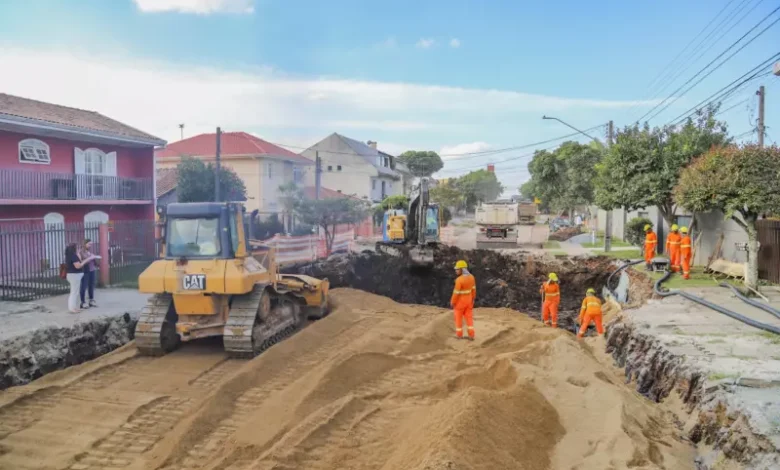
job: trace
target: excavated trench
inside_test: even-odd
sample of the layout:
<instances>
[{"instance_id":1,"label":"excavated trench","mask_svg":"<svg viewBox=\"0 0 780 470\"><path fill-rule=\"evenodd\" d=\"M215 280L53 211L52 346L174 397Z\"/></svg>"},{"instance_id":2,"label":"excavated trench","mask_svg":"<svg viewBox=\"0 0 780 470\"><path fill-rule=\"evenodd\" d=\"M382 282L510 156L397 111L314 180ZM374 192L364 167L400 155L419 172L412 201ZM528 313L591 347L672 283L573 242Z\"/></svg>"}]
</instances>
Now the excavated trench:
<instances>
[{"instance_id":1,"label":"excavated trench","mask_svg":"<svg viewBox=\"0 0 780 470\"><path fill-rule=\"evenodd\" d=\"M448 307L456 275L453 268L456 261L462 258L468 262L470 272L475 275L477 286L476 307L504 307L524 312L532 318L541 319L541 300L539 289L551 271L559 275L562 294L559 312L559 327L573 331L585 291L591 286L599 290L614 269L613 261L606 258L569 259L547 261L527 254L507 255L491 250L462 250L458 248L444 246L437 250L434 257L434 266L430 269L413 268L403 259L367 251L357 254L337 255L315 263L288 267L285 272L305 273L318 278L328 278L332 287L351 287L391 298L397 302Z\"/></svg>"}]
</instances>

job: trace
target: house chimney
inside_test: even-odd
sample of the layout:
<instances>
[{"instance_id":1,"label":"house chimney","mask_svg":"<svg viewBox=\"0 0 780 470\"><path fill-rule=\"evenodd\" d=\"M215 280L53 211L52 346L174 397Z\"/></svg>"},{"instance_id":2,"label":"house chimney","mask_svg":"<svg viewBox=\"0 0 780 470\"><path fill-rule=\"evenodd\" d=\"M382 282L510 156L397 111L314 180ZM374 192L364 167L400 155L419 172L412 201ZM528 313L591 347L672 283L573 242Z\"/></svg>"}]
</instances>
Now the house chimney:
<instances>
[{"instance_id":1,"label":"house chimney","mask_svg":"<svg viewBox=\"0 0 780 470\"><path fill-rule=\"evenodd\" d=\"M378 142L369 140L368 142L367 140L367 145L372 148L375 149L377 149L377 143Z\"/></svg>"},{"instance_id":2,"label":"house chimney","mask_svg":"<svg viewBox=\"0 0 780 470\"><path fill-rule=\"evenodd\" d=\"M495 165L493 164L488 164L487 167L487 171L491 173L495 173Z\"/></svg>"}]
</instances>

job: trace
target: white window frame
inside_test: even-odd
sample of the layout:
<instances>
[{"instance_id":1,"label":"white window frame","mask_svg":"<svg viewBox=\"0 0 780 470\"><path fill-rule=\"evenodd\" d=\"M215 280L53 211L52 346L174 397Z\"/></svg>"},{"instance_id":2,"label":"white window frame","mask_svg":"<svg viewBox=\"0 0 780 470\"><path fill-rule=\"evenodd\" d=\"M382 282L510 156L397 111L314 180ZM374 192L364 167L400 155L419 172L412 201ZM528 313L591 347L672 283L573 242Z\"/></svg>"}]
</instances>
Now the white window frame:
<instances>
[{"instance_id":1,"label":"white window frame","mask_svg":"<svg viewBox=\"0 0 780 470\"><path fill-rule=\"evenodd\" d=\"M18 158L20 163L30 164L49 165L51 164L51 154L49 145L38 139L32 138L28 138L20 141L18 145ZM33 160L22 160L23 148L32 151L33 155ZM40 152L45 152L47 160L42 160L40 156Z\"/></svg>"},{"instance_id":2,"label":"white window frame","mask_svg":"<svg viewBox=\"0 0 780 470\"><path fill-rule=\"evenodd\" d=\"M303 170L304 169L299 166L293 166L292 174L293 176L293 182L297 184L302 182L303 180Z\"/></svg>"},{"instance_id":3,"label":"white window frame","mask_svg":"<svg viewBox=\"0 0 780 470\"><path fill-rule=\"evenodd\" d=\"M266 170L268 177L268 179L273 179L273 162L267 162L266 166Z\"/></svg>"}]
</instances>

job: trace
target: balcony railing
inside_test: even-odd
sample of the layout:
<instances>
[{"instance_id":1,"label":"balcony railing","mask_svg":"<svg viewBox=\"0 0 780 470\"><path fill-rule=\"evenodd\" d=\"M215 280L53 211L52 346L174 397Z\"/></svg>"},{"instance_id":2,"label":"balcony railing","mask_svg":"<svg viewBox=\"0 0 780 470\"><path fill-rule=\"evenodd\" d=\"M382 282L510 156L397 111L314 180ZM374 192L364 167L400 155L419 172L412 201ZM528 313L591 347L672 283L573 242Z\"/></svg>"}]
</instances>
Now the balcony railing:
<instances>
[{"instance_id":1,"label":"balcony railing","mask_svg":"<svg viewBox=\"0 0 780 470\"><path fill-rule=\"evenodd\" d=\"M16 170L0 170L0 199L51 200L153 200L153 178L132 178L90 175L84 175Z\"/></svg>"}]
</instances>

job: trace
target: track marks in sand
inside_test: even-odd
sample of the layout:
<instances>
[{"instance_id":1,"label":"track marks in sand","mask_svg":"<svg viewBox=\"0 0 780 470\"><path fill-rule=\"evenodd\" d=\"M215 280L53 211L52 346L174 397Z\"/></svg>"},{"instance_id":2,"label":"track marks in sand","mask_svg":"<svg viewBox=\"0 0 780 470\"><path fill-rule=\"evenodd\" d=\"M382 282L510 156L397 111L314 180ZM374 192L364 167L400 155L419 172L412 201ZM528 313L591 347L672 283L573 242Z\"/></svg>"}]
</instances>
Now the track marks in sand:
<instances>
[{"instance_id":1,"label":"track marks in sand","mask_svg":"<svg viewBox=\"0 0 780 470\"><path fill-rule=\"evenodd\" d=\"M20 431L34 424L43 418L46 412L50 409L57 403L59 399L58 395L61 390L57 387L50 387L32 393L26 396L22 397L0 409L0 440L9 435Z\"/></svg>"},{"instance_id":2,"label":"track marks in sand","mask_svg":"<svg viewBox=\"0 0 780 470\"><path fill-rule=\"evenodd\" d=\"M138 409L123 425L104 439L96 443L91 450L77 457L75 463L68 470L92 470L122 468L127 467L153 446L182 416L193 404L193 399L164 397Z\"/></svg>"}]
</instances>

